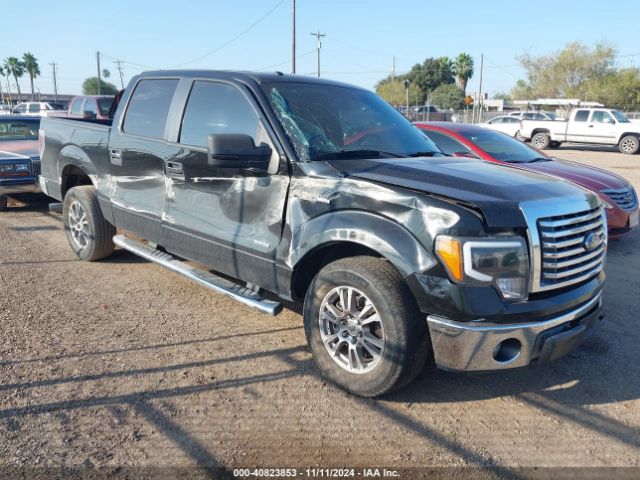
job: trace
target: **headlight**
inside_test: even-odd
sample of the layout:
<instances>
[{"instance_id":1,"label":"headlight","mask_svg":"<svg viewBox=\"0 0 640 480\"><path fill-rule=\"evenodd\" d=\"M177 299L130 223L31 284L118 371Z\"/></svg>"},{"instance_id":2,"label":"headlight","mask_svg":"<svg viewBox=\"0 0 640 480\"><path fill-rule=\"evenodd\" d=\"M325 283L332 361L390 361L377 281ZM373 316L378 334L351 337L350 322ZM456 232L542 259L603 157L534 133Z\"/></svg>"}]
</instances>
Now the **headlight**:
<instances>
[{"instance_id":1,"label":"headlight","mask_svg":"<svg viewBox=\"0 0 640 480\"><path fill-rule=\"evenodd\" d=\"M16 173L25 172L29 172L29 165L27 164L15 164L14 167Z\"/></svg>"},{"instance_id":2,"label":"headlight","mask_svg":"<svg viewBox=\"0 0 640 480\"><path fill-rule=\"evenodd\" d=\"M441 235L436 238L435 250L437 255L443 263L451 280L457 283L468 284L489 284L495 286L504 298L510 300L518 300L526 298L528 292L529 262L527 247L524 239L519 237L509 238L489 238L485 239L471 238L458 238Z\"/></svg>"},{"instance_id":3,"label":"headlight","mask_svg":"<svg viewBox=\"0 0 640 480\"><path fill-rule=\"evenodd\" d=\"M9 164L4 164L6 165L0 165L0 173L12 173L13 171L13 165Z\"/></svg>"}]
</instances>

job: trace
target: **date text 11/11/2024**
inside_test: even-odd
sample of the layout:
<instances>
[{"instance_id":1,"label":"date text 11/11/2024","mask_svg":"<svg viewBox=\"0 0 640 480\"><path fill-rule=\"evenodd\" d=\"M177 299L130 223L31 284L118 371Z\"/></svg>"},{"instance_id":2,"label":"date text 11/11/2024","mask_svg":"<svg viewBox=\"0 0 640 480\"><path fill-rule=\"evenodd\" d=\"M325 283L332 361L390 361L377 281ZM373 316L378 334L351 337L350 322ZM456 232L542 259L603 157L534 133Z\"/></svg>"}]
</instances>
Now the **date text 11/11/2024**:
<instances>
[{"instance_id":1,"label":"date text 11/11/2024","mask_svg":"<svg viewBox=\"0 0 640 480\"><path fill-rule=\"evenodd\" d=\"M361 469L345 468L316 468L295 469L283 468L284 469L274 468L234 469L233 476L237 478L246 478L257 477L261 478L268 477L287 477L324 478L339 478L352 477L375 478L399 478L401 473L396 470L383 468L365 468Z\"/></svg>"}]
</instances>

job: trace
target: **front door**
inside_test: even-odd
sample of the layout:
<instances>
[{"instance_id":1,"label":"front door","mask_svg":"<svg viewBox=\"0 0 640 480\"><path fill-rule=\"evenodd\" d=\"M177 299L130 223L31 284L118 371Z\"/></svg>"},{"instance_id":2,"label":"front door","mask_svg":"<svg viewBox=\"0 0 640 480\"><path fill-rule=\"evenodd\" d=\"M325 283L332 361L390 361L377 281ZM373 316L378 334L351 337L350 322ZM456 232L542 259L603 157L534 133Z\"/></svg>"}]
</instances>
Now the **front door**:
<instances>
[{"instance_id":1,"label":"front door","mask_svg":"<svg viewBox=\"0 0 640 480\"><path fill-rule=\"evenodd\" d=\"M591 115L589 126L589 133L585 140L586 142L606 144L617 144L617 132L616 123L613 117L609 112L602 110L594 110Z\"/></svg>"},{"instance_id":2,"label":"front door","mask_svg":"<svg viewBox=\"0 0 640 480\"><path fill-rule=\"evenodd\" d=\"M111 197L114 220L117 227L129 230L153 242L164 244L161 225L165 198L165 167L164 158L173 153L176 147L167 144L165 131L169 112L178 81L177 79L142 79L137 84L128 102L122 123L112 127L109 143L109 151L111 167Z\"/></svg>"},{"instance_id":3,"label":"front door","mask_svg":"<svg viewBox=\"0 0 640 480\"><path fill-rule=\"evenodd\" d=\"M275 251L282 235L284 211L289 179L287 165L282 161L269 127L262 117L259 108L242 85L216 81L196 80L191 85L176 144L180 147L172 157L166 159L167 189L164 223L167 249L181 256L198 261L218 271L276 291ZM272 148L271 164L267 172L236 168L224 168L209 166L207 159L208 134L230 133L251 135L257 145L264 143Z\"/></svg>"}]
</instances>

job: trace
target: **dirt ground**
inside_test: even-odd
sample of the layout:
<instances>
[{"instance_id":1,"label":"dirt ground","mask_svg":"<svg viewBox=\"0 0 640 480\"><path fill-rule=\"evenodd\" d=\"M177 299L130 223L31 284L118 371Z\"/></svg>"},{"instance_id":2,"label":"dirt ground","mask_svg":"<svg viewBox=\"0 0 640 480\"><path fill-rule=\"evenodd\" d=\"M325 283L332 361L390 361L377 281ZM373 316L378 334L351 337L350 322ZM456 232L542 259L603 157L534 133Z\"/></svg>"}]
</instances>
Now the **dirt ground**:
<instances>
[{"instance_id":1,"label":"dirt ground","mask_svg":"<svg viewBox=\"0 0 640 480\"><path fill-rule=\"evenodd\" d=\"M224 477L241 467L297 468L297 476L306 476L306 467L402 468L402 479L425 474L409 467L426 467L446 478L479 475L498 478L526 478L534 474L556 479L567 475L639 478L640 474L640 232L610 244L605 297L606 320L597 334L577 351L554 364L492 374L453 374L428 366L413 385L380 400L361 400L326 383L319 375L306 346L300 311L291 306L275 318L264 316L121 250L110 259L97 263L78 262L67 245L59 215L48 213L47 200L41 197L28 204L15 203L0 218L0 477L98 476L121 477ZM631 180L640 192L640 155L628 156L605 149L597 152L564 148L550 153L611 170ZM621 467L615 474L600 467Z\"/></svg>"}]
</instances>

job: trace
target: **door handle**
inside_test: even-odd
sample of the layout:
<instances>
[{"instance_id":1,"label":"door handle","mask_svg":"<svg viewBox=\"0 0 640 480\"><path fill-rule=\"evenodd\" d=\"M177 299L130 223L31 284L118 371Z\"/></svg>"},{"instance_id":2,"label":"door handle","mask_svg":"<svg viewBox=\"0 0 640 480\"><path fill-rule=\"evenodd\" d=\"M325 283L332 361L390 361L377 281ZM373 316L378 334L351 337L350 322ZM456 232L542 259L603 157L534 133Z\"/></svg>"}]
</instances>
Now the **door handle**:
<instances>
[{"instance_id":1,"label":"door handle","mask_svg":"<svg viewBox=\"0 0 640 480\"><path fill-rule=\"evenodd\" d=\"M591 128L594 128L594 125L590 125L587 127Z\"/></svg>"},{"instance_id":2,"label":"door handle","mask_svg":"<svg viewBox=\"0 0 640 480\"><path fill-rule=\"evenodd\" d=\"M178 162L177 162L170 161L166 162L166 170L168 173L177 174L183 174L183 164Z\"/></svg>"},{"instance_id":3,"label":"door handle","mask_svg":"<svg viewBox=\"0 0 640 480\"><path fill-rule=\"evenodd\" d=\"M121 150L117 149L110 149L110 160L111 164L115 165L122 166L122 155Z\"/></svg>"}]
</instances>

